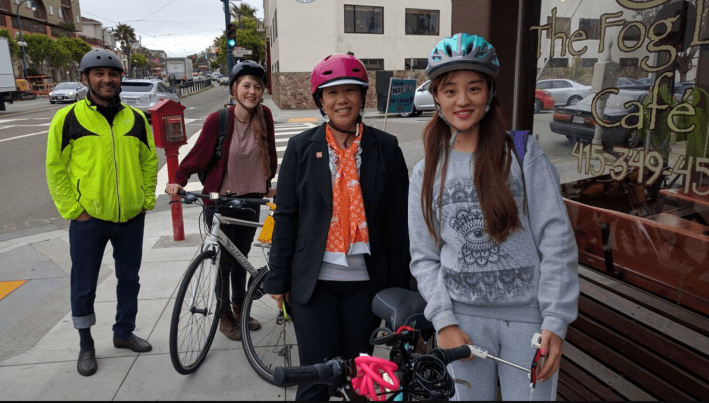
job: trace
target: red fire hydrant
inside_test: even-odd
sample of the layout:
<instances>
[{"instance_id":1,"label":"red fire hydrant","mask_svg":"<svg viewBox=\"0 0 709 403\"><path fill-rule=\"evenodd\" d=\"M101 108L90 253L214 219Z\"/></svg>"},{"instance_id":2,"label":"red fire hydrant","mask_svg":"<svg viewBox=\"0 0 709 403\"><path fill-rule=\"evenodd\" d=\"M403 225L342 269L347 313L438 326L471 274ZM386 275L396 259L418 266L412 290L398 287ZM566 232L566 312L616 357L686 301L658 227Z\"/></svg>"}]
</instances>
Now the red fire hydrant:
<instances>
[{"instance_id":1,"label":"red fire hydrant","mask_svg":"<svg viewBox=\"0 0 709 403\"><path fill-rule=\"evenodd\" d=\"M149 109L152 119L155 144L157 148L163 148L167 159L168 173L168 183L174 183L178 164L179 147L187 143L184 119L184 113L185 107L171 100L163 99ZM171 210L173 230L173 237L175 241L185 240L182 207L182 203L171 203ZM177 196L171 200L180 200Z\"/></svg>"}]
</instances>

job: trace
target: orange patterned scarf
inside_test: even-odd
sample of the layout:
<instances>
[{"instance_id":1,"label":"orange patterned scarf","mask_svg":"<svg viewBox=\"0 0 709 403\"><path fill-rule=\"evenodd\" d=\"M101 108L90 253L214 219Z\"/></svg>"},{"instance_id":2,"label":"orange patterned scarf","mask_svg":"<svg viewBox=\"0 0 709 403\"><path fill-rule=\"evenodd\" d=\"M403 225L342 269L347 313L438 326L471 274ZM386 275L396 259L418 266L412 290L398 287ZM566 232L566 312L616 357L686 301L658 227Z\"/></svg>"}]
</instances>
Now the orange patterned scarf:
<instances>
[{"instance_id":1,"label":"orange patterned scarf","mask_svg":"<svg viewBox=\"0 0 709 403\"><path fill-rule=\"evenodd\" d=\"M340 149L336 142L329 126L326 127L326 138L331 151L335 153L337 170L334 177L333 188L333 214L330 225L324 260L328 262L348 266L346 256L365 253L370 254L368 229L358 172L357 159L363 125L359 124L358 135L349 149Z\"/></svg>"}]
</instances>

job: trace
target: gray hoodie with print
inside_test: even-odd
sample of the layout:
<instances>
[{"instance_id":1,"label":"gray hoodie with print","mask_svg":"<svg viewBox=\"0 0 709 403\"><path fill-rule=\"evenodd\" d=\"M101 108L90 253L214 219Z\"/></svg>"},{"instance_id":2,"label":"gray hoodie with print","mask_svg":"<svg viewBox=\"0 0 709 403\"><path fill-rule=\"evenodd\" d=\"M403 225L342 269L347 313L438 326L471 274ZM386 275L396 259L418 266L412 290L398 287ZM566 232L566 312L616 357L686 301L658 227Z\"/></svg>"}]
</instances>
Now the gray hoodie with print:
<instances>
[{"instance_id":1,"label":"gray hoodie with print","mask_svg":"<svg viewBox=\"0 0 709 403\"><path fill-rule=\"evenodd\" d=\"M409 194L409 225L411 260L411 271L418 281L419 290L427 303L425 315L438 331L449 325L456 325L468 315L519 322L540 323L542 327L565 339L567 326L576 319L579 288L577 269L578 252L573 232L559 189L560 179L556 168L552 165L535 139L530 136L523 164L525 182L523 187L520 165L517 160L512 160L509 184L516 202L522 227L511 234L501 245L486 234L484 221L472 174L474 162L473 153L461 153L450 148L448 171L442 198L442 215L438 215L440 176L434 185L435 227L443 242L437 245L429 234L421 209L421 187L425 161L421 161L414 167ZM526 187L529 216L524 213L522 204Z\"/></svg>"}]
</instances>

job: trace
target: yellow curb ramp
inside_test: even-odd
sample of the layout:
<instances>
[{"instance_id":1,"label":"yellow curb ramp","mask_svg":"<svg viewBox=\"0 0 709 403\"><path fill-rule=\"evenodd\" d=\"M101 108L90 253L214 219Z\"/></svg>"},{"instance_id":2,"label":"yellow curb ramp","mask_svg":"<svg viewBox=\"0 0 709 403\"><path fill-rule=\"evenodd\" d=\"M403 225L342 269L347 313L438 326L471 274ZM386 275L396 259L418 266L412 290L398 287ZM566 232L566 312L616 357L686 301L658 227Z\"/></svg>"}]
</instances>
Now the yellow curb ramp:
<instances>
[{"instance_id":1,"label":"yellow curb ramp","mask_svg":"<svg viewBox=\"0 0 709 403\"><path fill-rule=\"evenodd\" d=\"M287 121L289 122L316 122L317 120L317 118L292 118Z\"/></svg>"},{"instance_id":2,"label":"yellow curb ramp","mask_svg":"<svg viewBox=\"0 0 709 403\"><path fill-rule=\"evenodd\" d=\"M18 281L0 282L0 300L1 300L8 295L18 288L26 282L26 280L22 280Z\"/></svg>"}]
</instances>

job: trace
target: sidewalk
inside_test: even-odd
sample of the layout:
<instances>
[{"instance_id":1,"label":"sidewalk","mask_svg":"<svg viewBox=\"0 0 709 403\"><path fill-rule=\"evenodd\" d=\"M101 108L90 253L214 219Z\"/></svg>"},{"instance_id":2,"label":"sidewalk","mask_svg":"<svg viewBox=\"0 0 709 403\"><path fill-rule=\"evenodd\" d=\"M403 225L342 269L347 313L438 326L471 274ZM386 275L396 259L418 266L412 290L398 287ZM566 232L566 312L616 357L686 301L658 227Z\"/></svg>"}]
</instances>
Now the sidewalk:
<instances>
[{"instance_id":1,"label":"sidewalk","mask_svg":"<svg viewBox=\"0 0 709 403\"><path fill-rule=\"evenodd\" d=\"M3 268L1 281L12 275L29 280L0 301L0 322L14 315L10 307L30 306L5 332L0 329L0 360L0 396L5 400L292 400L295 396L295 388L277 388L262 380L248 364L240 342L232 342L218 331L206 360L197 372L189 376L179 375L172 366L169 354L168 329L177 287L184 271L197 250L200 240L197 221L202 208L192 206L184 208L185 241L173 242L170 211L148 213L146 221L136 334L153 344L153 352L140 354L114 348L112 344L112 326L114 321L116 301L112 251L109 243L105 254L95 304L97 324L92 328L99 368L97 373L90 377L81 377L76 370L79 347L78 332L73 328L70 311L68 274L70 269L68 230L58 230L0 242L0 263ZM33 295L51 295L40 301L32 300ZM54 287L55 292L47 294L47 287ZM41 283L40 288L33 291L32 286Z\"/></svg>"}]
</instances>

